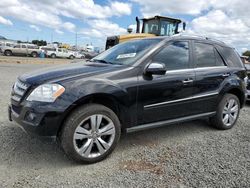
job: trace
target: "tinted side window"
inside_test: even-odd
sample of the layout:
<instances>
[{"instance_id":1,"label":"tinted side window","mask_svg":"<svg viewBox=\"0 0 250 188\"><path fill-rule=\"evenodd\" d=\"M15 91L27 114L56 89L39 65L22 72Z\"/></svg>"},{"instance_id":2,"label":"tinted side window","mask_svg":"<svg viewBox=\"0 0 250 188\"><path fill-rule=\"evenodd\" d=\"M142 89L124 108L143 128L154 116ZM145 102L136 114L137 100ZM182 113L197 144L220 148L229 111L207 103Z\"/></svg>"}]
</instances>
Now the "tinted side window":
<instances>
[{"instance_id":1,"label":"tinted side window","mask_svg":"<svg viewBox=\"0 0 250 188\"><path fill-rule=\"evenodd\" d=\"M232 67L244 67L244 66L240 58L240 57L234 49L227 47L223 47L219 46L218 48L220 53L224 56L223 57L228 65Z\"/></svg>"},{"instance_id":2,"label":"tinted side window","mask_svg":"<svg viewBox=\"0 0 250 188\"><path fill-rule=\"evenodd\" d=\"M184 41L177 41L170 44L168 45L161 50L158 54L153 57L152 61L155 62L162 63L166 65L167 70L175 70L189 68L189 47L188 42Z\"/></svg>"},{"instance_id":3,"label":"tinted side window","mask_svg":"<svg viewBox=\"0 0 250 188\"><path fill-rule=\"evenodd\" d=\"M225 66L225 64L221 56L215 48L214 50L216 58L216 65L219 66Z\"/></svg>"},{"instance_id":4,"label":"tinted side window","mask_svg":"<svg viewBox=\"0 0 250 188\"><path fill-rule=\"evenodd\" d=\"M212 45L201 43L196 43L195 41L194 45L195 49L196 61L196 67L211 67L216 66L216 59L214 51L214 47Z\"/></svg>"}]
</instances>

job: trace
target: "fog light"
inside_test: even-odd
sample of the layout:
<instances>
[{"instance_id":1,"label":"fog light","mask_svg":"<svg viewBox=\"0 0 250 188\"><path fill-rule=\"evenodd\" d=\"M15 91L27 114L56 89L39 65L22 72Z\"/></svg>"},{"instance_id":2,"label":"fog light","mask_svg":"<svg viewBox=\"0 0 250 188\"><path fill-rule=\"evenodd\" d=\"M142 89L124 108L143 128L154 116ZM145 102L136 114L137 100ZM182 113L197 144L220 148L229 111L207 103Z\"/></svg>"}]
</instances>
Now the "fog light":
<instances>
[{"instance_id":1,"label":"fog light","mask_svg":"<svg viewBox=\"0 0 250 188\"><path fill-rule=\"evenodd\" d=\"M28 121L34 121L36 118L36 114L35 114L31 112L27 112L25 120L26 119Z\"/></svg>"}]
</instances>

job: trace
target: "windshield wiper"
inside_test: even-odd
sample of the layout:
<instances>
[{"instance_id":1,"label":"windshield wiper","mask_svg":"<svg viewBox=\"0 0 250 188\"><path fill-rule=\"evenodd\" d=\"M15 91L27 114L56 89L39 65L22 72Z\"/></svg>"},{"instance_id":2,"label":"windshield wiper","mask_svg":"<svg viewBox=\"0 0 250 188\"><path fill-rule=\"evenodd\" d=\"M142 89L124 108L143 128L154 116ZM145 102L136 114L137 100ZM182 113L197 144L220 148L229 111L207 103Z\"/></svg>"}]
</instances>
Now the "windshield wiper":
<instances>
[{"instance_id":1,"label":"windshield wiper","mask_svg":"<svg viewBox=\"0 0 250 188\"><path fill-rule=\"evenodd\" d=\"M98 62L106 64L110 64L115 65L120 63L115 63L104 60L98 59L93 59L90 61L94 62Z\"/></svg>"}]
</instances>

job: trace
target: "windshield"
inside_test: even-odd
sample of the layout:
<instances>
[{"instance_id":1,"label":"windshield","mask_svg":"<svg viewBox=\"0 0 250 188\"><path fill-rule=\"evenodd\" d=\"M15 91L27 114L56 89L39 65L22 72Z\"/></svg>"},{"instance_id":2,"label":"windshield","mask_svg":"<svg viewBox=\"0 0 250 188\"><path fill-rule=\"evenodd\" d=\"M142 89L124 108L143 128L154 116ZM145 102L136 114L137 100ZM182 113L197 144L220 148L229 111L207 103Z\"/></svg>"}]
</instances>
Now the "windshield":
<instances>
[{"instance_id":1,"label":"windshield","mask_svg":"<svg viewBox=\"0 0 250 188\"><path fill-rule=\"evenodd\" d=\"M168 22L170 21L161 20L161 21L153 19L154 20L150 20L144 21L144 24L143 33L147 33L159 35L164 36L170 36L175 34L178 24L179 23Z\"/></svg>"},{"instance_id":2,"label":"windshield","mask_svg":"<svg viewBox=\"0 0 250 188\"><path fill-rule=\"evenodd\" d=\"M176 23L174 23L166 21L161 21L161 26L160 35L163 36L170 36L175 34L177 27L178 24Z\"/></svg>"},{"instance_id":3,"label":"windshield","mask_svg":"<svg viewBox=\"0 0 250 188\"><path fill-rule=\"evenodd\" d=\"M149 48L158 43L163 39L156 38L154 39L147 39L130 41L125 43L122 43L111 48L92 59L91 61L98 61L102 63L128 65L133 63L143 56Z\"/></svg>"},{"instance_id":4,"label":"windshield","mask_svg":"<svg viewBox=\"0 0 250 188\"><path fill-rule=\"evenodd\" d=\"M158 34L159 32L159 20L157 20L153 19L153 20L144 21L144 29L143 33Z\"/></svg>"}]
</instances>

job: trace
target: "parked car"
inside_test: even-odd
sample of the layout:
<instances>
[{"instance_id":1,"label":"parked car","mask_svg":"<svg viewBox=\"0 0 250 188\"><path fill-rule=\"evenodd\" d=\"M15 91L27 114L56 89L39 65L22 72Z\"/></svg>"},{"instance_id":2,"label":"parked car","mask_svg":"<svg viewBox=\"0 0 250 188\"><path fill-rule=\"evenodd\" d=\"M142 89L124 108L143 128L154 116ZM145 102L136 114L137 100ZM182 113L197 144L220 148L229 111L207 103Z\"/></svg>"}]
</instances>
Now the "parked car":
<instances>
[{"instance_id":1,"label":"parked car","mask_svg":"<svg viewBox=\"0 0 250 188\"><path fill-rule=\"evenodd\" d=\"M247 100L250 101L250 64L245 64L245 66L247 70L248 78L247 91Z\"/></svg>"},{"instance_id":2,"label":"parked car","mask_svg":"<svg viewBox=\"0 0 250 188\"><path fill-rule=\"evenodd\" d=\"M19 77L13 87L9 109L9 119L17 122L28 132L41 136L57 138L66 154L71 158L79 162L92 163L100 161L107 157L115 148L122 132L130 132L203 118L208 118L214 127L224 130L232 128L236 123L246 99L246 71L243 64L234 49L221 42L201 37L183 36L149 38L122 43L113 47L86 63L75 63L56 68L41 70L29 74L25 74Z\"/></svg>"},{"instance_id":3,"label":"parked car","mask_svg":"<svg viewBox=\"0 0 250 188\"><path fill-rule=\"evenodd\" d=\"M62 48L51 48L53 49L48 49L46 53L48 57L54 58L58 57L59 58L65 58L74 59L75 57L75 53L72 51Z\"/></svg>"},{"instance_id":4,"label":"parked car","mask_svg":"<svg viewBox=\"0 0 250 188\"><path fill-rule=\"evenodd\" d=\"M74 51L76 52L73 52L74 57L78 59L84 59L85 58L85 54L82 52Z\"/></svg>"},{"instance_id":5,"label":"parked car","mask_svg":"<svg viewBox=\"0 0 250 188\"><path fill-rule=\"evenodd\" d=\"M96 51L92 51L90 52L84 52L85 58L87 59L91 59L97 56L99 53L95 52Z\"/></svg>"},{"instance_id":6,"label":"parked car","mask_svg":"<svg viewBox=\"0 0 250 188\"><path fill-rule=\"evenodd\" d=\"M2 51L4 55L9 56L16 55L25 56L23 55L27 56L38 57L38 55L39 55L41 51L38 46L30 44L16 44L18 45L10 46L6 46L1 48L1 52Z\"/></svg>"}]
</instances>

